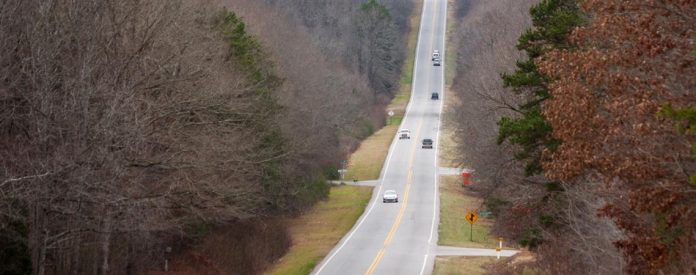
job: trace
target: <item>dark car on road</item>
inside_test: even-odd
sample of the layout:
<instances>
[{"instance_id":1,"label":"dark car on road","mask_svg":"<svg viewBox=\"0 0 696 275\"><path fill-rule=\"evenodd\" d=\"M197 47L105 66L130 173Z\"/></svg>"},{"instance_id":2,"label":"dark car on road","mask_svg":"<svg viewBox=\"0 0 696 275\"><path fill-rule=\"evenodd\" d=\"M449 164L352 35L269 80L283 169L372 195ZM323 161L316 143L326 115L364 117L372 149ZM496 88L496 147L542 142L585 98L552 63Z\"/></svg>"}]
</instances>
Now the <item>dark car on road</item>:
<instances>
[{"instance_id":1,"label":"dark car on road","mask_svg":"<svg viewBox=\"0 0 696 275\"><path fill-rule=\"evenodd\" d=\"M431 99L434 100L438 100L439 98L439 94L436 92L435 92L431 94Z\"/></svg>"},{"instance_id":2,"label":"dark car on road","mask_svg":"<svg viewBox=\"0 0 696 275\"><path fill-rule=\"evenodd\" d=\"M422 148L427 149L432 149L433 147L433 140L431 139L423 139L422 144Z\"/></svg>"}]
</instances>

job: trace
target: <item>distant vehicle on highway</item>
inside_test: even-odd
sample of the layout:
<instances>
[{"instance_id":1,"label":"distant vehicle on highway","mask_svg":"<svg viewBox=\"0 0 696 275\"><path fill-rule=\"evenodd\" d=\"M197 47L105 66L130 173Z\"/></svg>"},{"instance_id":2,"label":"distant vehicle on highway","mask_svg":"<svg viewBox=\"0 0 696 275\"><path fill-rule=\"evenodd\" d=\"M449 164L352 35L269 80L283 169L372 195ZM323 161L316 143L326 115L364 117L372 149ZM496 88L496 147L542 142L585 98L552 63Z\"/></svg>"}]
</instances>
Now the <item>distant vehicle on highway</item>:
<instances>
[{"instance_id":1,"label":"distant vehicle on highway","mask_svg":"<svg viewBox=\"0 0 696 275\"><path fill-rule=\"evenodd\" d=\"M427 149L432 149L433 147L433 140L431 139L423 139L422 144L422 148Z\"/></svg>"},{"instance_id":2,"label":"distant vehicle on highway","mask_svg":"<svg viewBox=\"0 0 696 275\"><path fill-rule=\"evenodd\" d=\"M395 190L386 190L383 195L383 203L392 202L398 203L398 196Z\"/></svg>"},{"instance_id":3,"label":"distant vehicle on highway","mask_svg":"<svg viewBox=\"0 0 696 275\"><path fill-rule=\"evenodd\" d=\"M432 59L432 61L435 61L437 58L439 61L440 55L439 50L433 50Z\"/></svg>"},{"instance_id":4,"label":"distant vehicle on highway","mask_svg":"<svg viewBox=\"0 0 696 275\"><path fill-rule=\"evenodd\" d=\"M435 66L441 66L441 62L439 58L435 58L437 59L434 59L433 64Z\"/></svg>"},{"instance_id":5,"label":"distant vehicle on highway","mask_svg":"<svg viewBox=\"0 0 696 275\"><path fill-rule=\"evenodd\" d=\"M398 134L399 139L410 139L410 130L406 129L403 129L399 131Z\"/></svg>"},{"instance_id":6,"label":"distant vehicle on highway","mask_svg":"<svg viewBox=\"0 0 696 275\"><path fill-rule=\"evenodd\" d=\"M431 95L431 99L434 100L438 100L439 98L439 93L435 92L434 91Z\"/></svg>"}]
</instances>

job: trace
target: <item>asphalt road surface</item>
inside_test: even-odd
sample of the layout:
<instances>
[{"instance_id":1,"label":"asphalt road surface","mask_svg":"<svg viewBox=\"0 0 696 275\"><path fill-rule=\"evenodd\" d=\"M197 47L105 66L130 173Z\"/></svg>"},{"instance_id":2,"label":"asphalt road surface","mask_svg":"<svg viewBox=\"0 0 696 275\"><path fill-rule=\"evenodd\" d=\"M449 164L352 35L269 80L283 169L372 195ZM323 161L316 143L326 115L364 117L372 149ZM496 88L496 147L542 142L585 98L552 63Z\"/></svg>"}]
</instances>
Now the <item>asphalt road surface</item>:
<instances>
[{"instance_id":1,"label":"asphalt road surface","mask_svg":"<svg viewBox=\"0 0 696 275\"><path fill-rule=\"evenodd\" d=\"M313 274L428 274L432 273L438 238L437 232L439 209L437 179L437 160L442 104L446 97L444 93L445 45L446 17L447 11L446 0L425 0L423 8L417 47L411 98L401 129L410 129L411 139L393 140L379 183L365 212L352 229L315 268ZM381 198L384 190L396 190L399 195L399 203L383 203ZM443 58L442 66L434 66L431 60L433 50L439 50ZM422 139L434 139L434 149L421 149ZM431 100L431 95L434 91L440 93L440 100Z\"/></svg>"}]
</instances>

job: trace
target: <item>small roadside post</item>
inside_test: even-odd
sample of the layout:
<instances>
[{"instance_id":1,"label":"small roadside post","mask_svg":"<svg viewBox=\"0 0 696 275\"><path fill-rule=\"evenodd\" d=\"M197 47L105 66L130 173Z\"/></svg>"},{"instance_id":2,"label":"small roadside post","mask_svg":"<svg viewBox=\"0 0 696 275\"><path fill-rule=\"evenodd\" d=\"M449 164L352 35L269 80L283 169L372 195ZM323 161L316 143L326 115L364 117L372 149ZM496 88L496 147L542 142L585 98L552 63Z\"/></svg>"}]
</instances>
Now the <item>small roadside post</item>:
<instances>
[{"instance_id":1,"label":"small roadside post","mask_svg":"<svg viewBox=\"0 0 696 275\"><path fill-rule=\"evenodd\" d=\"M345 175L347 171L347 169L338 169L338 171L340 174L340 178L341 182L343 182L345 177Z\"/></svg>"},{"instance_id":2,"label":"small roadside post","mask_svg":"<svg viewBox=\"0 0 696 275\"><path fill-rule=\"evenodd\" d=\"M496 248L497 259L500 259L502 247L503 238L501 237L499 237L498 240L499 240L499 244Z\"/></svg>"},{"instance_id":3,"label":"small roadside post","mask_svg":"<svg viewBox=\"0 0 696 275\"><path fill-rule=\"evenodd\" d=\"M388 119L388 123L386 124L391 125L392 121L392 117L394 116L394 111L390 109L389 111L388 109L388 114L387 112L389 118Z\"/></svg>"},{"instance_id":4,"label":"small roadside post","mask_svg":"<svg viewBox=\"0 0 696 275\"><path fill-rule=\"evenodd\" d=\"M341 169L338 170L338 171L340 174L340 179L342 183L344 181L345 175L347 171L347 160L342 160L341 165Z\"/></svg>"},{"instance_id":5,"label":"small roadside post","mask_svg":"<svg viewBox=\"0 0 696 275\"><path fill-rule=\"evenodd\" d=\"M478 214L474 211L470 211L466 214L465 218L470 224L470 241L473 241L473 224L477 221L478 217Z\"/></svg>"},{"instance_id":6,"label":"small roadside post","mask_svg":"<svg viewBox=\"0 0 696 275\"><path fill-rule=\"evenodd\" d=\"M169 260L170 254L172 251L172 247L168 246L165 249L165 251L164 256L165 254L164 270L165 272L169 271Z\"/></svg>"}]
</instances>

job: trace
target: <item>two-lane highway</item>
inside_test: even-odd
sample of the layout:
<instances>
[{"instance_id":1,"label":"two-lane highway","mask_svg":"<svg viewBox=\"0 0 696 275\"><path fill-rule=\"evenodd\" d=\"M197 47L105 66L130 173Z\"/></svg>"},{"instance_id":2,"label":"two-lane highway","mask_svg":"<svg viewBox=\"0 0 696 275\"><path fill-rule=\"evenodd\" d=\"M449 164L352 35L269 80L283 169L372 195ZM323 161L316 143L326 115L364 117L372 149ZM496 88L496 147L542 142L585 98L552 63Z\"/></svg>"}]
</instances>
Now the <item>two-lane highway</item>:
<instances>
[{"instance_id":1,"label":"two-lane highway","mask_svg":"<svg viewBox=\"0 0 696 275\"><path fill-rule=\"evenodd\" d=\"M365 212L353 228L334 248L314 270L314 274L431 274L433 267L434 253L436 249L439 208L438 201L437 155L439 144L440 121L444 96L444 82L446 17L447 13L446 0L424 0L416 52L411 97L401 129L411 129L411 139L394 139L382 172L381 179ZM399 195L399 203L383 203L381 198L385 190L395 189ZM443 66L433 66L431 59L433 50L440 50ZM434 149L422 149L421 142L425 138L434 139ZM430 95L434 92L440 93L440 100L432 100Z\"/></svg>"}]
</instances>

